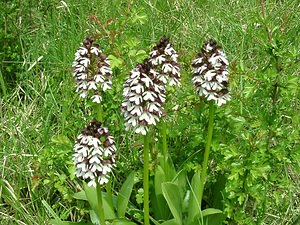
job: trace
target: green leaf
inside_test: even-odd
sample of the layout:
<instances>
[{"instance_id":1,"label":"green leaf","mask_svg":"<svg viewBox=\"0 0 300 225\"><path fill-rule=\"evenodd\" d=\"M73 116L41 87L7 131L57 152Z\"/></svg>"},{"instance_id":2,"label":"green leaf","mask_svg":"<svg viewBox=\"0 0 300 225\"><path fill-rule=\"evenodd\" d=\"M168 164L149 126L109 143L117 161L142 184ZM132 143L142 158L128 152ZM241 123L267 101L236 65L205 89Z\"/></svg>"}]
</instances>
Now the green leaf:
<instances>
[{"instance_id":1,"label":"green leaf","mask_svg":"<svg viewBox=\"0 0 300 225\"><path fill-rule=\"evenodd\" d=\"M179 192L181 199L185 199L184 198L186 194L186 170L182 169L174 176L173 180L173 184L174 182L178 187L180 192Z\"/></svg>"},{"instance_id":2,"label":"green leaf","mask_svg":"<svg viewBox=\"0 0 300 225\"><path fill-rule=\"evenodd\" d=\"M92 210L95 212L99 219L99 214L97 198L97 193L96 188L92 187L88 187L86 183L84 183L84 188L86 196ZM110 206L105 198L103 196L103 205L105 217L107 219L112 219L116 218L113 208L113 206ZM83 197L81 193L80 195L77 193L79 196L79 197ZM104 194L103 192L102 197Z\"/></svg>"},{"instance_id":3,"label":"green leaf","mask_svg":"<svg viewBox=\"0 0 300 225\"><path fill-rule=\"evenodd\" d=\"M125 214L130 196L133 188L134 182L134 172L131 172L130 174L122 186L117 198L117 211L118 217L125 217Z\"/></svg>"},{"instance_id":4,"label":"green leaf","mask_svg":"<svg viewBox=\"0 0 300 225\"><path fill-rule=\"evenodd\" d=\"M221 225L225 219L226 218L222 211L218 209L210 208L208 208L197 214L192 221L190 221L186 224L191 225Z\"/></svg>"},{"instance_id":5,"label":"green leaf","mask_svg":"<svg viewBox=\"0 0 300 225\"><path fill-rule=\"evenodd\" d=\"M136 225L136 223L129 221L125 219L117 219L113 221L112 224L113 225Z\"/></svg>"},{"instance_id":6,"label":"green leaf","mask_svg":"<svg viewBox=\"0 0 300 225\"><path fill-rule=\"evenodd\" d=\"M182 222L182 201L181 196L177 193L179 193L179 189L177 185L173 183L169 182L166 182L162 184L162 191L165 198L168 204L172 214L174 217L177 223L181 224Z\"/></svg>"},{"instance_id":7,"label":"green leaf","mask_svg":"<svg viewBox=\"0 0 300 225\"><path fill-rule=\"evenodd\" d=\"M164 172L161 166L158 166L155 171L154 184L154 194L151 200L153 207L153 212L155 216L156 219L161 219L163 220L168 219L171 214L170 209L169 211L168 205L163 195L162 190L162 183L166 182L166 177Z\"/></svg>"},{"instance_id":8,"label":"green leaf","mask_svg":"<svg viewBox=\"0 0 300 225\"><path fill-rule=\"evenodd\" d=\"M104 210L105 218L109 220L117 218L116 217L115 213L113 207L114 206L110 206L106 198L103 198L103 206Z\"/></svg>"},{"instance_id":9,"label":"green leaf","mask_svg":"<svg viewBox=\"0 0 300 225\"><path fill-rule=\"evenodd\" d=\"M181 224L177 223L175 219L171 219L171 220L166 221L161 224L162 225L179 225Z\"/></svg>"},{"instance_id":10,"label":"green leaf","mask_svg":"<svg viewBox=\"0 0 300 225\"><path fill-rule=\"evenodd\" d=\"M147 51L142 50L138 50L140 51L137 51L135 57L137 62L142 62L144 58L146 58L148 56L146 52Z\"/></svg>"},{"instance_id":11,"label":"green leaf","mask_svg":"<svg viewBox=\"0 0 300 225\"><path fill-rule=\"evenodd\" d=\"M138 22L142 25L146 22L147 18L147 16L144 12L140 12L138 15L138 13L134 15L132 21L133 23Z\"/></svg>"},{"instance_id":12,"label":"green leaf","mask_svg":"<svg viewBox=\"0 0 300 225\"><path fill-rule=\"evenodd\" d=\"M73 195L73 198L80 200L83 200L88 201L87 197L86 196L85 191L81 191L76 193Z\"/></svg>"},{"instance_id":13,"label":"green leaf","mask_svg":"<svg viewBox=\"0 0 300 225\"><path fill-rule=\"evenodd\" d=\"M188 222L189 222L193 221L197 214L199 214L201 210L199 203L200 201L200 193L199 189L200 185L200 169L198 169L194 175L192 179L191 187L191 191L189 204L188 217Z\"/></svg>"},{"instance_id":14,"label":"green leaf","mask_svg":"<svg viewBox=\"0 0 300 225\"><path fill-rule=\"evenodd\" d=\"M93 224L100 224L100 218L99 217L94 210L89 210L90 215L90 219Z\"/></svg>"},{"instance_id":15,"label":"green leaf","mask_svg":"<svg viewBox=\"0 0 300 225\"><path fill-rule=\"evenodd\" d=\"M56 135L52 137L51 138L51 142L56 144L65 145L71 145L71 141L69 140L67 136L63 135Z\"/></svg>"},{"instance_id":16,"label":"green leaf","mask_svg":"<svg viewBox=\"0 0 300 225\"><path fill-rule=\"evenodd\" d=\"M109 55L108 58L110 61L111 68L115 68L115 67L119 68L123 63L123 60L120 58L118 58L113 55Z\"/></svg>"},{"instance_id":17,"label":"green leaf","mask_svg":"<svg viewBox=\"0 0 300 225\"><path fill-rule=\"evenodd\" d=\"M202 215L203 217L215 214L218 214L223 213L222 210L213 208L208 208L202 211Z\"/></svg>"},{"instance_id":18,"label":"green leaf","mask_svg":"<svg viewBox=\"0 0 300 225\"><path fill-rule=\"evenodd\" d=\"M168 156L167 161L168 169L168 173L166 175L168 180L170 180L170 181L174 179L176 175L177 175L181 172L177 173L176 174L176 170L173 162L170 156L169 158Z\"/></svg>"},{"instance_id":19,"label":"green leaf","mask_svg":"<svg viewBox=\"0 0 300 225\"><path fill-rule=\"evenodd\" d=\"M89 204L91 208L91 209L95 211L98 217L99 217L99 213L98 215L99 210L98 210L97 193L96 188L90 187L86 185L88 184L84 183L83 186L84 186L85 194L89 203Z\"/></svg>"},{"instance_id":20,"label":"green leaf","mask_svg":"<svg viewBox=\"0 0 300 225\"><path fill-rule=\"evenodd\" d=\"M90 222L82 222L84 221L80 222L76 222L66 221L55 220L51 220L50 219L49 224L56 225L94 225Z\"/></svg>"},{"instance_id":21,"label":"green leaf","mask_svg":"<svg viewBox=\"0 0 300 225\"><path fill-rule=\"evenodd\" d=\"M213 208L209 208L204 210L203 209L202 213L204 224L215 225L222 225L226 217L221 210Z\"/></svg>"}]
</instances>

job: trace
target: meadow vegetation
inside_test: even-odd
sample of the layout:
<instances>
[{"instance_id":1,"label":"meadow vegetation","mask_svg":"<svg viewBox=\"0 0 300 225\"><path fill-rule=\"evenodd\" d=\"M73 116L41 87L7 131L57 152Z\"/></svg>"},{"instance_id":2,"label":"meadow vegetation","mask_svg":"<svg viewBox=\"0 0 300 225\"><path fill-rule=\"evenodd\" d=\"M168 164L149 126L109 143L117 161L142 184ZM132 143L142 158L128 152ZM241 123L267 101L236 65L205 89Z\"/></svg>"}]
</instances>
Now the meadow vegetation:
<instances>
[{"instance_id":1,"label":"meadow vegetation","mask_svg":"<svg viewBox=\"0 0 300 225\"><path fill-rule=\"evenodd\" d=\"M117 148L116 164L110 184L114 197L118 195L124 182L129 185L128 177L134 177L134 183L124 217L135 224L143 224L143 138L131 131L125 131L124 119L120 109L124 81L136 64L141 63L163 35L169 37L178 53L181 66L181 87L170 88L166 103L166 128L170 169L183 180L177 188L183 188L185 198L196 182L193 178L201 169L207 133L209 110L205 100L197 95L191 80L191 62L207 39L214 38L223 49L229 60L229 80L231 100L216 109L211 151L208 167L208 175L203 197L202 207L220 209L223 213L216 221L210 220L209 224L244 224L293 225L300 224L300 144L300 65L300 4L298 0L248 1L167 0L138 1L108 0L99 1L67 0L63 1L53 0L10 1L4 0L0 8L0 61L1 65L0 76L0 224L38 225L49 224L51 219L77 222L90 220L90 205L77 193L83 190L83 184L74 174L75 169L72 157L76 137L94 116L91 105L83 103L75 92L72 65L75 52L86 35L96 35L98 44L110 60L113 73L113 88L103 96L104 123L114 137ZM153 197L156 179L160 179L158 165L162 164L161 143L157 139L157 130L150 131L150 214L154 225L174 218L174 211L157 212L157 198ZM182 219L188 214L188 206L182 199ZM174 184L168 183L162 189L173 188Z\"/></svg>"}]
</instances>

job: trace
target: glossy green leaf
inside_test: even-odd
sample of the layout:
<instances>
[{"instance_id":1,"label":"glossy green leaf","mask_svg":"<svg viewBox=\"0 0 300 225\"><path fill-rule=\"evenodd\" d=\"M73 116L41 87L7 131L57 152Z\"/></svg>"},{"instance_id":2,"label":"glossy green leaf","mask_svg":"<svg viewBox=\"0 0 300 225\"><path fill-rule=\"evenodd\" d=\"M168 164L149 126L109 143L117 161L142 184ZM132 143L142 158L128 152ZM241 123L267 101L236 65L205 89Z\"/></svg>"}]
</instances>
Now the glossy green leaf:
<instances>
[{"instance_id":1,"label":"glossy green leaf","mask_svg":"<svg viewBox=\"0 0 300 225\"><path fill-rule=\"evenodd\" d=\"M170 209L169 211L168 205L163 195L162 190L162 183L166 182L166 177L164 172L161 166L158 166L155 171L154 184L154 194L151 200L153 212L155 216L156 219L162 219L164 220L169 218L171 214Z\"/></svg>"},{"instance_id":2,"label":"glossy green leaf","mask_svg":"<svg viewBox=\"0 0 300 225\"><path fill-rule=\"evenodd\" d=\"M176 222L180 224L182 223L182 200L179 194L179 189L177 185L173 183L169 182L166 182L162 184L162 191L165 198L168 204L172 214L173 215Z\"/></svg>"},{"instance_id":3,"label":"glossy green leaf","mask_svg":"<svg viewBox=\"0 0 300 225\"><path fill-rule=\"evenodd\" d=\"M203 217L215 214L219 214L224 213L219 209L212 208L208 208L202 211L202 215Z\"/></svg>"},{"instance_id":4,"label":"glossy green leaf","mask_svg":"<svg viewBox=\"0 0 300 225\"><path fill-rule=\"evenodd\" d=\"M94 210L90 210L89 212L90 216L90 219L93 224L100 224L100 218L99 217Z\"/></svg>"},{"instance_id":5,"label":"glossy green leaf","mask_svg":"<svg viewBox=\"0 0 300 225\"><path fill-rule=\"evenodd\" d=\"M125 217L125 213L127 208L130 196L133 188L134 182L134 172L131 172L126 180L122 186L120 191L117 197L117 211L118 217Z\"/></svg>"},{"instance_id":6,"label":"glossy green leaf","mask_svg":"<svg viewBox=\"0 0 300 225\"><path fill-rule=\"evenodd\" d=\"M56 225L94 225L90 222L77 222L65 221L55 220L51 220L50 219L49 224Z\"/></svg>"},{"instance_id":7,"label":"glossy green leaf","mask_svg":"<svg viewBox=\"0 0 300 225\"><path fill-rule=\"evenodd\" d=\"M200 200L200 189L199 191L200 183L200 169L198 169L194 175L192 179L191 188L190 198L189 201L188 220L188 222L193 221L197 214L199 214L201 210L199 202Z\"/></svg>"},{"instance_id":8,"label":"glossy green leaf","mask_svg":"<svg viewBox=\"0 0 300 225\"><path fill-rule=\"evenodd\" d=\"M161 224L162 225L180 225L178 222L177 223L175 219L171 219L171 220L166 221Z\"/></svg>"},{"instance_id":9,"label":"glossy green leaf","mask_svg":"<svg viewBox=\"0 0 300 225\"><path fill-rule=\"evenodd\" d=\"M99 219L99 212L98 208L97 195L96 188L90 187L88 187L84 182L84 188L86 196L91 208L96 214L98 217ZM112 219L116 218L116 216L113 209L113 206L110 206L105 198L103 197L103 205L105 217L107 219ZM82 194L78 197L83 197ZM103 196L103 194L101 195Z\"/></svg>"},{"instance_id":10,"label":"glossy green leaf","mask_svg":"<svg viewBox=\"0 0 300 225\"><path fill-rule=\"evenodd\" d=\"M129 221L125 219L117 219L113 221L112 224L113 225L136 225L136 223Z\"/></svg>"},{"instance_id":11,"label":"glossy green leaf","mask_svg":"<svg viewBox=\"0 0 300 225\"><path fill-rule=\"evenodd\" d=\"M81 200L88 201L88 200L86 196L85 191L81 191L76 193L73 195L73 198Z\"/></svg>"}]
</instances>

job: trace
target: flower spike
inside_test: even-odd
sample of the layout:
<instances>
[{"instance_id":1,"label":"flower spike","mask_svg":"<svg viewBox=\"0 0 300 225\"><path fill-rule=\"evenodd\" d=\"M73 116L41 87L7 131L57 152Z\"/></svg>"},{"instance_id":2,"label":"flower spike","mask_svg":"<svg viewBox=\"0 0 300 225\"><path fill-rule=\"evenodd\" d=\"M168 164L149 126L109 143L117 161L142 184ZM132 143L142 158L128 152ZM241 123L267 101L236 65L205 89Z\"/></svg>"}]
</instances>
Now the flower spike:
<instances>
[{"instance_id":1,"label":"flower spike","mask_svg":"<svg viewBox=\"0 0 300 225\"><path fill-rule=\"evenodd\" d=\"M114 138L110 134L107 128L101 127L101 123L94 118L91 123L79 134L75 143L74 150L73 158L76 168L76 176L82 178L88 182L88 186L92 186L96 187L96 181L101 185L108 183L109 174L112 170L115 165L115 160L116 148L114 144Z\"/></svg>"},{"instance_id":2,"label":"flower spike","mask_svg":"<svg viewBox=\"0 0 300 225\"><path fill-rule=\"evenodd\" d=\"M158 79L162 81L165 85L168 84L171 86L180 86L180 67L178 63L178 55L167 37L165 37L165 36L161 38L159 42L153 49L150 53L150 57L149 61L158 73Z\"/></svg>"},{"instance_id":3,"label":"flower spike","mask_svg":"<svg viewBox=\"0 0 300 225\"><path fill-rule=\"evenodd\" d=\"M160 119L163 114L163 105L165 101L165 89L164 85L161 80L157 79L157 73L152 67L151 63L149 63L148 59L145 59L143 63L139 64L130 72L130 76L128 77L123 86L123 95L124 99L121 107L123 113L125 117L125 121L126 129L134 128L136 133L141 133L142 135L146 135L150 125L155 125Z\"/></svg>"},{"instance_id":4,"label":"flower spike","mask_svg":"<svg viewBox=\"0 0 300 225\"><path fill-rule=\"evenodd\" d=\"M193 76L192 81L195 85L199 96L204 96L208 101L213 100L220 106L230 100L229 90L228 88L229 84L228 75L228 61L226 56L222 49L217 45L216 41L211 39L206 42L202 48L200 53L197 54L197 58L192 62L193 72L192 71Z\"/></svg>"},{"instance_id":5,"label":"flower spike","mask_svg":"<svg viewBox=\"0 0 300 225\"><path fill-rule=\"evenodd\" d=\"M82 46L76 51L75 56L75 60L72 64L74 71L73 75L76 81L77 85L76 92L79 92L81 98L85 98L89 96L89 92L93 92L91 98L94 103L100 103L102 100L101 91L105 92L106 90L111 89L111 85L112 83L111 79L112 71L108 58L104 55L100 49L98 44L93 43L95 37L89 36L84 39Z\"/></svg>"}]
</instances>

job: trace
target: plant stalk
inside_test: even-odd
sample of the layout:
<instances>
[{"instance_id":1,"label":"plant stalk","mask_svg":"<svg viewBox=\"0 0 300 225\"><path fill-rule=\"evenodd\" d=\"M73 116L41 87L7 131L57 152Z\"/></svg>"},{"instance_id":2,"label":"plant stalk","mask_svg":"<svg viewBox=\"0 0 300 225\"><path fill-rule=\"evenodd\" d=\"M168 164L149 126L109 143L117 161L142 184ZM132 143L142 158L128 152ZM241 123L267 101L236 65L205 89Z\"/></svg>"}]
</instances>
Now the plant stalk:
<instances>
[{"instance_id":1,"label":"plant stalk","mask_svg":"<svg viewBox=\"0 0 300 225\"><path fill-rule=\"evenodd\" d=\"M166 125L166 124L165 120L162 119L161 122L161 134L162 144L163 152L164 164L164 168L165 176L168 177L168 166L167 161L168 163L168 157L167 159L168 155L167 142Z\"/></svg>"},{"instance_id":2,"label":"plant stalk","mask_svg":"<svg viewBox=\"0 0 300 225\"><path fill-rule=\"evenodd\" d=\"M100 221L100 225L105 225L105 217L104 213L103 204L102 193L101 186L97 180L96 188L97 190L97 198ZM96 116L98 121L102 123L103 121L103 114L102 105L100 104L96 104L95 106Z\"/></svg>"},{"instance_id":3,"label":"plant stalk","mask_svg":"<svg viewBox=\"0 0 300 225\"><path fill-rule=\"evenodd\" d=\"M109 205L113 207L113 204L112 191L111 179L109 179L108 183L106 185L107 198Z\"/></svg>"},{"instance_id":4,"label":"plant stalk","mask_svg":"<svg viewBox=\"0 0 300 225\"><path fill-rule=\"evenodd\" d=\"M100 221L100 225L105 225L105 218L103 206L102 195L101 187L98 181L97 182L97 196L98 206Z\"/></svg>"},{"instance_id":5,"label":"plant stalk","mask_svg":"<svg viewBox=\"0 0 300 225\"><path fill-rule=\"evenodd\" d=\"M149 138L150 136L148 131L147 133L144 137L144 178L143 182L144 194L144 225L148 225L150 224L149 221Z\"/></svg>"},{"instance_id":6,"label":"plant stalk","mask_svg":"<svg viewBox=\"0 0 300 225\"><path fill-rule=\"evenodd\" d=\"M95 108L97 119L99 122L103 123L103 112L102 105L101 104L97 104L96 103Z\"/></svg>"},{"instance_id":7,"label":"plant stalk","mask_svg":"<svg viewBox=\"0 0 300 225\"><path fill-rule=\"evenodd\" d=\"M208 162L210 152L212 137L213 132L214 108L214 101L210 101L209 104L209 117L208 132L205 149L203 162L202 164L202 168L200 180L200 200L199 204L201 209L201 206L203 195L204 188L207 174L207 170Z\"/></svg>"}]
</instances>

